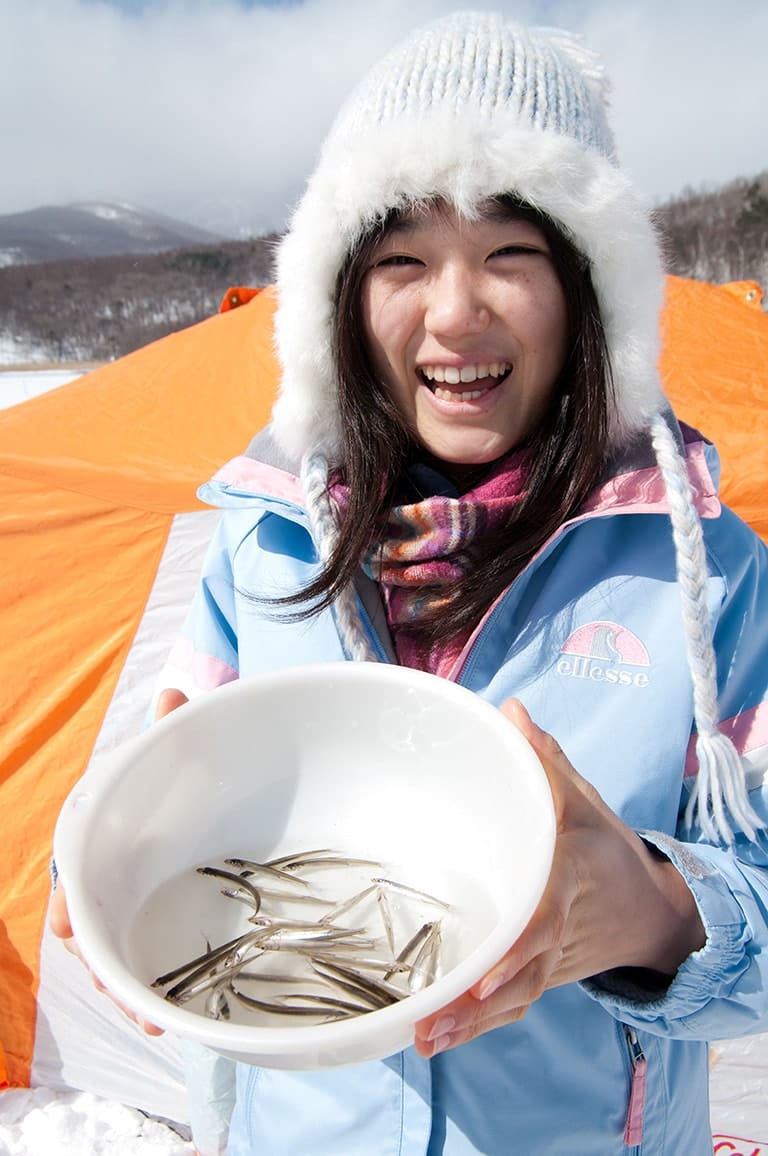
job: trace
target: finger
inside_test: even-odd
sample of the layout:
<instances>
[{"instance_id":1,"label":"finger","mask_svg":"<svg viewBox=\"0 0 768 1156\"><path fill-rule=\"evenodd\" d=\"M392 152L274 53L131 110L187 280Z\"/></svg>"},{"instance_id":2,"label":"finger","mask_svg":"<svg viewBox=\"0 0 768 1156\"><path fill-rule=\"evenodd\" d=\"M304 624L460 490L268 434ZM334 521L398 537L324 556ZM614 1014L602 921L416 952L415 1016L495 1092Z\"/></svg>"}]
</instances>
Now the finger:
<instances>
[{"instance_id":1,"label":"finger","mask_svg":"<svg viewBox=\"0 0 768 1156\"><path fill-rule=\"evenodd\" d=\"M432 1043L438 1038L455 1030L459 1024L470 1022L478 1013L478 1007L479 1001L468 992L466 992L438 1011L415 1024L415 1042L418 1050L425 1045L430 1055L432 1051Z\"/></svg>"},{"instance_id":2,"label":"finger","mask_svg":"<svg viewBox=\"0 0 768 1156\"><path fill-rule=\"evenodd\" d=\"M432 1020L428 1032L424 1021L417 1025L414 1044L418 1052L427 1058L465 1043L500 1026L520 1021L524 1017L532 1003L539 998L548 985L548 981L560 958L559 949L553 949L535 958L508 983L501 986L493 995L482 1001L473 998L457 1001Z\"/></svg>"},{"instance_id":3,"label":"finger","mask_svg":"<svg viewBox=\"0 0 768 1156\"><path fill-rule=\"evenodd\" d=\"M536 997L527 986L531 979L530 968L538 959L553 959L556 964L562 957L561 947L565 926L565 913L571 900L556 887L552 887L542 900L540 906L510 950L470 990L470 994L481 1002L489 999L496 992L505 985L508 992L519 991L519 1003L529 1003ZM573 882L566 884L568 891L573 892Z\"/></svg>"},{"instance_id":4,"label":"finger","mask_svg":"<svg viewBox=\"0 0 768 1156\"><path fill-rule=\"evenodd\" d=\"M163 1034L163 1029L140 1018L120 1001L113 996L90 967L83 955L74 936L69 919L64 891L59 882L51 900L49 911L49 920L52 931L62 942L63 947L80 961L88 971L95 988L106 995L125 1015L139 1026L149 1035L158 1036Z\"/></svg>"},{"instance_id":5,"label":"finger","mask_svg":"<svg viewBox=\"0 0 768 1156\"><path fill-rule=\"evenodd\" d=\"M554 986L553 978L563 957L563 950L559 944L554 944L534 955L521 967L510 972L504 961L485 976L477 986L476 998L487 1009L483 1014L491 1017L504 1008L518 1008L528 1006L540 997L549 987Z\"/></svg>"},{"instance_id":6,"label":"finger","mask_svg":"<svg viewBox=\"0 0 768 1156\"><path fill-rule=\"evenodd\" d=\"M136 1024L148 1035L157 1036L164 1034L164 1029L150 1023L142 1018L113 994L109 990L99 978L93 970L89 968L90 976L94 986L99 992L104 993L117 1008L129 1019ZM77 951L78 957L88 966L81 954Z\"/></svg>"},{"instance_id":7,"label":"finger","mask_svg":"<svg viewBox=\"0 0 768 1156\"><path fill-rule=\"evenodd\" d=\"M188 697L181 691L175 688L166 688L159 693L155 711L155 721L159 720L189 701Z\"/></svg>"},{"instance_id":8,"label":"finger","mask_svg":"<svg viewBox=\"0 0 768 1156\"><path fill-rule=\"evenodd\" d=\"M414 1042L418 1052L427 1057L465 1042L501 1024L514 1022L522 1018L533 998L537 998L540 993L536 972L538 964L533 962L509 985L504 985L500 990L499 994L482 1001L468 992L444 1007L441 1011L415 1024Z\"/></svg>"},{"instance_id":9,"label":"finger","mask_svg":"<svg viewBox=\"0 0 768 1156\"><path fill-rule=\"evenodd\" d=\"M136 1019L137 1024L141 1027L145 1034L153 1037L157 1037L164 1034L164 1029L148 1022L140 1018Z\"/></svg>"},{"instance_id":10,"label":"finger","mask_svg":"<svg viewBox=\"0 0 768 1156\"><path fill-rule=\"evenodd\" d=\"M59 938L66 940L72 938L73 932L69 917L64 888L59 880L51 898L49 909L49 925L53 933Z\"/></svg>"}]
</instances>

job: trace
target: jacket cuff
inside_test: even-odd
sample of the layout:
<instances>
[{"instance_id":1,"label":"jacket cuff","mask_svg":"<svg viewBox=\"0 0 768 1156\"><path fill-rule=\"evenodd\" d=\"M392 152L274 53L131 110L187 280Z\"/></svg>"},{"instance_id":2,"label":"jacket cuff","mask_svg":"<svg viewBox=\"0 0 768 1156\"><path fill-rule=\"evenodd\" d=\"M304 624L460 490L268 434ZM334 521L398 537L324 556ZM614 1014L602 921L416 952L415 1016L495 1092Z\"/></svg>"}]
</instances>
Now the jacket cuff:
<instances>
[{"instance_id":1,"label":"jacket cuff","mask_svg":"<svg viewBox=\"0 0 768 1156\"><path fill-rule=\"evenodd\" d=\"M708 854L722 855L722 851L714 847L684 844L664 833L641 831L639 835L647 845L670 860L684 878L694 897L706 934L705 945L686 959L673 977L640 968L619 968L597 974L582 981L580 986L618 1020L641 1027L683 1020L699 1011L714 998L727 997L748 965L745 948L751 937L747 920L737 897L724 876L709 859Z\"/></svg>"}]
</instances>

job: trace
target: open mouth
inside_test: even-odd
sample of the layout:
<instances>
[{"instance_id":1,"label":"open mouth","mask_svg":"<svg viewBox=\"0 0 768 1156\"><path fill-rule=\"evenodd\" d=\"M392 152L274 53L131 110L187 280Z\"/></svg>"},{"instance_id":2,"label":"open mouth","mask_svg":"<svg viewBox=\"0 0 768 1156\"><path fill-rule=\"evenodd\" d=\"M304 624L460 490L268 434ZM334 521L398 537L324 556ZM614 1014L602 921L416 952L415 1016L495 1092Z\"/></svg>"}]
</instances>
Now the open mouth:
<instances>
[{"instance_id":1,"label":"open mouth","mask_svg":"<svg viewBox=\"0 0 768 1156\"><path fill-rule=\"evenodd\" d=\"M417 372L424 383L438 399L453 402L464 402L476 400L500 384L511 373L512 367L507 361L464 366L460 368L435 365L425 365L418 368Z\"/></svg>"}]
</instances>

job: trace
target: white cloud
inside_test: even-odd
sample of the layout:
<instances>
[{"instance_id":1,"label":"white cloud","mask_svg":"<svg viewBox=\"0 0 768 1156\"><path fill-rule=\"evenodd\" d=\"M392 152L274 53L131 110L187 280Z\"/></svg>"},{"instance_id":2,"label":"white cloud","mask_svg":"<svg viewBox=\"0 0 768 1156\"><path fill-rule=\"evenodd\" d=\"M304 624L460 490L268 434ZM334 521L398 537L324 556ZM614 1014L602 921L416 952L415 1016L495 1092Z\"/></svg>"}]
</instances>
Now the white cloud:
<instances>
[{"instance_id":1,"label":"white cloud","mask_svg":"<svg viewBox=\"0 0 768 1156\"><path fill-rule=\"evenodd\" d=\"M300 191L340 99L370 64L412 26L466 4L432 0L309 0L297 5L243 9L233 0L158 0L133 17L93 0L4 0L0 69L0 102L5 111L1 148L0 214L49 203L108 198L129 201L214 227L242 221L255 228L278 227ZM621 0L531 0L528 4L506 0L495 5L520 18L533 17L585 31L589 42L602 52L614 81L614 116L622 159L647 195L661 197L691 184L755 174L768 166L762 108L764 63L759 57L768 41L768 7L763 0Z\"/></svg>"},{"instance_id":2,"label":"white cloud","mask_svg":"<svg viewBox=\"0 0 768 1156\"><path fill-rule=\"evenodd\" d=\"M588 40L609 62L614 91L613 108L622 161L646 192L661 197L681 191L684 186L725 182L739 176L751 177L768 169L768 132L765 119L766 47L768 43L768 5L762 0L627 0L615 4L605 0L586 11L582 26Z\"/></svg>"}]
</instances>

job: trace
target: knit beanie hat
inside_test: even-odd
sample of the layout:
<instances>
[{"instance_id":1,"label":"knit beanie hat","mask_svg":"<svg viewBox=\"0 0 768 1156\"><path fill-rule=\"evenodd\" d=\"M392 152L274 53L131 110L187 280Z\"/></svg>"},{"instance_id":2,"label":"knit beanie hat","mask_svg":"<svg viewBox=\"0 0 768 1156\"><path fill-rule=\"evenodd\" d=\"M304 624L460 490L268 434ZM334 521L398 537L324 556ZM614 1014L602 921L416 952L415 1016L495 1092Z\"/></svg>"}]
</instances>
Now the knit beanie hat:
<instances>
[{"instance_id":1,"label":"knit beanie hat","mask_svg":"<svg viewBox=\"0 0 768 1156\"><path fill-rule=\"evenodd\" d=\"M372 69L340 111L278 252L276 338L283 376L271 426L277 442L293 457L301 458L307 503L322 559L330 557L339 529L325 489L329 466L340 462L342 441L332 337L337 276L356 244L391 211L440 198L467 216L482 200L510 193L550 217L589 261L615 384L609 411L608 452L649 431L666 486L677 554L689 664L693 682L700 771L690 798L688 818L697 818L708 837L733 838L726 807L736 824L752 837L759 822L749 806L740 758L729 740L718 731L715 661L706 602L707 567L702 534L676 437L664 416L667 406L658 377L659 315L663 300L664 274L655 232L617 160L607 113L608 83L598 59L574 37L559 30L521 27L494 13L459 12L420 29ZM359 623L353 591L345 591L334 605L349 657L372 659Z\"/></svg>"}]
</instances>

